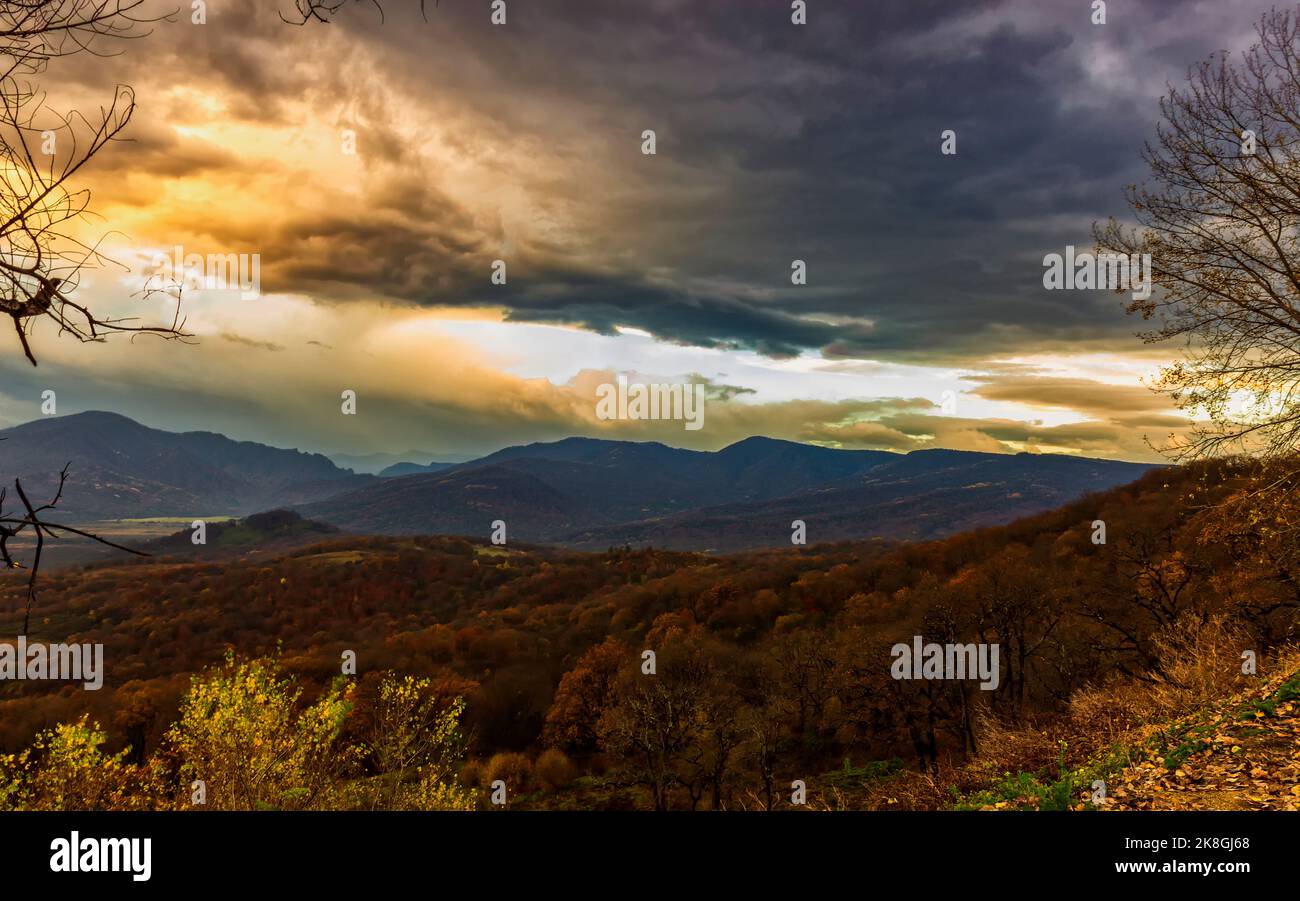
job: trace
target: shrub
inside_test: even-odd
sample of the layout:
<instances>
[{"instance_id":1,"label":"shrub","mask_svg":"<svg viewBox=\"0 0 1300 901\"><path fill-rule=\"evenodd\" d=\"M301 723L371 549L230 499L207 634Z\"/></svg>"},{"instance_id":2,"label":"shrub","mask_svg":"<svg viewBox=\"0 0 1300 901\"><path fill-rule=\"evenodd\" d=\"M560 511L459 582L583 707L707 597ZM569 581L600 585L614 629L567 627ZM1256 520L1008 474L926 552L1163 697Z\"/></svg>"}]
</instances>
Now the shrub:
<instances>
[{"instance_id":1,"label":"shrub","mask_svg":"<svg viewBox=\"0 0 1300 901\"><path fill-rule=\"evenodd\" d=\"M236 810L325 807L337 772L346 762L346 754L340 754L337 739L350 705L350 690L337 681L315 704L300 711L297 704L302 691L291 678L284 678L275 659L240 661L228 653L225 665L193 680L189 693L182 702L179 721L168 731L168 740L181 759L184 781L203 780L209 808Z\"/></svg>"},{"instance_id":2,"label":"shrub","mask_svg":"<svg viewBox=\"0 0 1300 901\"><path fill-rule=\"evenodd\" d=\"M380 777L366 781L369 807L387 809L442 810L473 809L473 795L458 785L453 765L463 752L464 742L459 725L465 702L459 697L446 704L440 700L431 679L385 673L379 682L377 694L367 712L367 742L362 753Z\"/></svg>"},{"instance_id":3,"label":"shrub","mask_svg":"<svg viewBox=\"0 0 1300 901\"><path fill-rule=\"evenodd\" d=\"M524 754L512 752L502 752L495 755L488 761L483 779L488 785L497 780L504 781L509 792L516 793L524 791L528 784L532 773L532 764Z\"/></svg>"},{"instance_id":4,"label":"shrub","mask_svg":"<svg viewBox=\"0 0 1300 901\"><path fill-rule=\"evenodd\" d=\"M1247 681L1241 673L1241 650L1255 645L1247 629L1240 623L1220 614L1214 614L1205 619L1189 614L1185 614L1171 625L1156 633L1152 643L1161 662L1164 679L1157 682L1152 691L1152 702L1159 714L1168 715L1186 708L1212 702L1229 695Z\"/></svg>"},{"instance_id":5,"label":"shrub","mask_svg":"<svg viewBox=\"0 0 1300 901\"><path fill-rule=\"evenodd\" d=\"M481 786L484 773L484 767L482 762L476 759L470 759L464 763L459 772L459 781L464 785L468 787L475 788Z\"/></svg>"},{"instance_id":6,"label":"shrub","mask_svg":"<svg viewBox=\"0 0 1300 901\"><path fill-rule=\"evenodd\" d=\"M125 762L127 750L111 756L100 749L108 736L84 714L77 722L57 725L38 734L33 745L19 754L0 756L0 810L62 810L141 809L164 807L168 804L157 767L138 767Z\"/></svg>"},{"instance_id":7,"label":"shrub","mask_svg":"<svg viewBox=\"0 0 1300 901\"><path fill-rule=\"evenodd\" d=\"M569 785L576 776L576 769L571 761L562 751L553 748L545 751L539 756L535 764L534 773L539 783L548 791L556 791Z\"/></svg>"}]
</instances>

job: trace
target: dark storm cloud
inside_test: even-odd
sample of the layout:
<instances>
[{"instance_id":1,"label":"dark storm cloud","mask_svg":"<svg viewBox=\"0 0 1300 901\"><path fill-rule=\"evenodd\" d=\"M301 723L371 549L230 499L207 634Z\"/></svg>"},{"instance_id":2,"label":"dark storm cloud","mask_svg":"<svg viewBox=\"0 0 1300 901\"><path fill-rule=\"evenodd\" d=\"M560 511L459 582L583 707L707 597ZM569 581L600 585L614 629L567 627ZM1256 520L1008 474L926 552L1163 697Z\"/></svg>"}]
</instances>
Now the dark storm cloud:
<instances>
[{"instance_id":1,"label":"dark storm cloud","mask_svg":"<svg viewBox=\"0 0 1300 901\"><path fill-rule=\"evenodd\" d=\"M846 332L860 336L865 330L862 326L845 327L798 317L796 311L732 296L703 295L622 279L567 273L561 280L543 282L544 288L524 280L520 289L479 295L483 300L500 299L508 306L508 321L577 324L603 334L614 334L616 326L635 326L668 341L704 347L727 349L750 348L774 357L794 356L805 348L829 345Z\"/></svg>"},{"instance_id":2,"label":"dark storm cloud","mask_svg":"<svg viewBox=\"0 0 1300 901\"><path fill-rule=\"evenodd\" d=\"M235 172L239 167L241 162L237 156L214 147L207 142L179 136L173 131L141 116L130 131L129 145L123 153L107 153L97 156L94 161L95 171L101 175L112 173L127 175L143 170L153 177L178 178ZM149 201L157 202L156 196Z\"/></svg>"},{"instance_id":3,"label":"dark storm cloud","mask_svg":"<svg viewBox=\"0 0 1300 901\"><path fill-rule=\"evenodd\" d=\"M1167 4L1115 5L1106 26L1092 26L1086 3L812 3L807 27L790 26L788 2L773 2L511 3L508 29L493 29L480 9L438 7L426 32L379 24L359 10L343 24L391 48L394 75L467 96L515 135L533 130L548 146L581 144L560 122L539 120L537 110L571 110L592 147L624 146L602 158L622 177L627 191L604 204L618 227L587 239L585 249L598 260L621 256L616 240L639 240L637 252L595 281L558 266L526 275L500 296L514 320L575 322L602 331L624 324L667 339L711 346L745 346L776 355L817 348L829 354L934 361L1058 347L1125 346L1134 330L1113 294L1043 291L1042 257L1069 244L1089 245L1088 223L1124 211L1122 186L1142 178L1138 150L1155 122L1157 92L1191 63L1243 35L1259 11L1248 4L1228 12L1206 4L1180 4L1175 22ZM470 280L449 279L424 292L390 281L393 292L425 302L472 303L484 300L477 269ZM659 153L650 165L636 151L644 127L658 131ZM789 285L789 261L808 262L808 287ZM957 131L957 156L939 154L940 131ZM849 330L812 321L827 316L866 320ZM700 290L709 280L726 280L728 291ZM655 287L647 286L644 269L659 271Z\"/></svg>"},{"instance_id":4,"label":"dark storm cloud","mask_svg":"<svg viewBox=\"0 0 1300 901\"><path fill-rule=\"evenodd\" d=\"M243 221L236 236L213 223L212 234L262 249L266 290L308 290L327 297L376 296L429 305L502 305L512 321L576 323L601 332L631 325L667 340L711 347L745 347L778 357L815 349L827 355L943 363L1042 350L1137 348L1120 298L1099 292L1044 291L1042 257L1069 244L1088 246L1091 221L1125 211L1122 187L1143 177L1138 151L1154 125L1163 84L1214 50L1242 47L1266 2L1110 4L1108 25L1091 25L1089 4L1073 0L986 2L812 2L807 26L793 27L787 0L658 0L636 3L514 0L505 27L493 27L483 4L441 4L423 22L413 6L353 4L331 25L291 29L266 5L246 0L213 10L207 27L168 26L163 51L129 65L200 76L226 98L226 115L294 128L290 104L305 99L358 132L370 194L360 209L303 210L270 229ZM538 162L536 173L502 167L500 179L537 199L551 228L516 240L508 223L463 207L431 159L401 139L398 123L414 117L446 125L447 148L491 170L504 148ZM487 267L502 255L511 265L510 285L488 291ZM793 259L807 261L808 286L791 286L788 267ZM656 157L639 154L640 134L649 127L659 136ZM940 155L940 132L956 130L958 155ZM186 166L219 165L196 154Z\"/></svg>"}]
</instances>

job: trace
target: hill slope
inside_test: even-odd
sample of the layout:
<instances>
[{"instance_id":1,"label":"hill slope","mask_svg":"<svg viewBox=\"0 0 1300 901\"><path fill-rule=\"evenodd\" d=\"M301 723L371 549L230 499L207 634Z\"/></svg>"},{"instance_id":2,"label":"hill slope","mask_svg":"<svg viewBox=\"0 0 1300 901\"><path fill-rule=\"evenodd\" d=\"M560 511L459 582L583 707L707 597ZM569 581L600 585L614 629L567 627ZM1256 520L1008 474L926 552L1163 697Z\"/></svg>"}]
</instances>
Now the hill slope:
<instances>
[{"instance_id":1,"label":"hill slope","mask_svg":"<svg viewBox=\"0 0 1300 901\"><path fill-rule=\"evenodd\" d=\"M6 474L20 477L33 500L46 500L56 490L58 469L68 462L70 475L59 515L68 522L178 516L227 517L285 508L350 532L487 536L496 520L505 521L510 539L588 549L627 545L724 552L789 545L792 521L803 520L812 543L871 537L925 539L1010 521L1137 478L1151 466L1048 455L1007 455L934 450L909 453L838 450L755 436L715 452L684 450L657 443L574 438L507 448L466 464L430 464L412 475L364 476L339 468L324 456L234 440L209 432L172 433L149 428L117 414L90 412L38 420L0 432L0 464Z\"/></svg>"},{"instance_id":2,"label":"hill slope","mask_svg":"<svg viewBox=\"0 0 1300 901\"><path fill-rule=\"evenodd\" d=\"M663 676L685 680L667 699L688 704L671 763L682 777L663 806L695 810L713 791L726 809L761 809L765 748L779 748L781 770L807 773L809 805L818 808L1060 810L1093 807L1094 780L1104 780L1113 806L1293 807L1298 658L1284 643L1296 634L1298 559L1272 526L1221 514L1228 499L1256 498L1247 479L1221 466L1165 471L1010 524L925 543L855 542L719 556L658 550L590 553L438 537L323 536L306 547L296 543L312 526L283 513L254 519L262 534L248 544L246 521L226 536L234 555L193 555L179 534L180 553L48 574L33 612L31 637L102 642L112 666L102 692L68 692L56 681L25 681L0 687L0 753L26 747L38 730L88 714L110 726L113 752L128 746L155 753L193 672L218 663L231 645L244 654L274 654L305 683L323 687L337 676L340 652L352 649L371 674L384 669L431 678L447 698L464 697L475 772L502 750L537 758L560 743L584 775L570 787L516 796L519 805L620 809L656 807L634 750L594 733L592 722L635 724L656 709L639 702L641 649L655 648ZM970 680L899 681L891 664L893 643L921 634L1001 646L999 685L986 692ZM744 740L712 789L694 767L719 735L735 735L736 715L764 730ZM23 616L23 574L0 574L0 634L13 634ZM1258 648L1261 678L1240 673L1241 647ZM1091 523L1107 522L1108 542L1093 543ZM293 547L274 547L277 534L293 540Z\"/></svg>"},{"instance_id":3,"label":"hill slope","mask_svg":"<svg viewBox=\"0 0 1300 901\"><path fill-rule=\"evenodd\" d=\"M319 499L374 480L339 468L323 456L233 440L211 432L175 433L149 428L121 415L103 412L84 413L41 419L0 431L0 465L7 478L20 477L33 501L48 499L57 487L59 468L69 463L69 478L60 507L60 517L67 521L173 515L239 515L289 503Z\"/></svg>"},{"instance_id":4,"label":"hill slope","mask_svg":"<svg viewBox=\"0 0 1300 901\"><path fill-rule=\"evenodd\" d=\"M1144 753L1110 780L1106 810L1238 810L1269 809L1300 810L1300 654L1293 654L1279 672L1259 685L1179 721L1165 724L1160 731L1166 751L1149 745Z\"/></svg>"},{"instance_id":5,"label":"hill slope","mask_svg":"<svg viewBox=\"0 0 1300 901\"><path fill-rule=\"evenodd\" d=\"M939 537L975 527L1003 523L1139 478L1150 465L1046 455L1009 455L933 450L902 454L874 451L845 451L756 437L711 453L671 448L661 444L573 438L512 448L432 474L391 479L298 508L305 516L359 532L486 535L494 519L506 521L512 539L591 549L625 545L725 552L789 545L792 520L804 520L810 542L876 537L911 539Z\"/></svg>"}]
</instances>

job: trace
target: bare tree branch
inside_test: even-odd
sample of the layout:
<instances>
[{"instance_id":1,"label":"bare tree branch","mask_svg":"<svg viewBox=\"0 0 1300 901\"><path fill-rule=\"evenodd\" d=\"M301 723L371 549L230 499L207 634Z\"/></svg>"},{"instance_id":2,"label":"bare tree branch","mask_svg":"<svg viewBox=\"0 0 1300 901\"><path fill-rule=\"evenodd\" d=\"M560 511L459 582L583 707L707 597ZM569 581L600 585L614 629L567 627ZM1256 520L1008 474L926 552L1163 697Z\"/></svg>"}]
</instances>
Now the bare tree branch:
<instances>
[{"instance_id":1,"label":"bare tree branch","mask_svg":"<svg viewBox=\"0 0 1300 901\"><path fill-rule=\"evenodd\" d=\"M89 217L90 191L74 186L74 177L111 142L119 140L135 109L135 95L128 86L117 85L111 102L91 117L76 111L60 115L46 106L44 94L32 83L32 77L45 71L50 60L82 51L95 53L98 39L141 37L149 20L140 14L144 0L0 0L0 314L9 317L25 356L35 366L37 361L29 339L34 322L46 317L57 324L59 334L70 334L82 341L98 341L115 332L145 333L173 339L186 337L179 319L169 325L139 325L134 319L106 318L73 298L83 271L113 264L99 249L99 242L89 246L76 235L76 225Z\"/></svg>"},{"instance_id":2,"label":"bare tree branch","mask_svg":"<svg viewBox=\"0 0 1300 901\"><path fill-rule=\"evenodd\" d=\"M348 4L348 0L293 0L294 14L291 19L280 13L281 20L288 24L301 26L313 21L329 24L340 9ZM353 3L370 3L379 11L382 22L383 16L383 7L380 0L349 0ZM420 8L422 16L427 21L426 0L420 0ZM435 0L436 7L441 0Z\"/></svg>"},{"instance_id":3,"label":"bare tree branch","mask_svg":"<svg viewBox=\"0 0 1300 901\"><path fill-rule=\"evenodd\" d=\"M1155 292L1128 307L1159 326L1141 336L1148 342L1180 341L1184 347L1182 360L1164 369L1156 385L1202 425L1166 450L1177 459L1244 454L1273 458L1293 454L1300 445L1300 22L1289 12L1272 11L1257 24L1259 39L1237 62L1222 53L1190 69L1187 85L1170 89L1161 102L1162 119L1156 140L1143 151L1151 175L1145 185L1129 187L1128 200L1140 227L1129 230L1113 220L1093 227L1099 252L1150 255Z\"/></svg>"},{"instance_id":4,"label":"bare tree branch","mask_svg":"<svg viewBox=\"0 0 1300 901\"><path fill-rule=\"evenodd\" d=\"M5 515L6 490L0 488L0 564L9 569L27 569L29 573L22 633L27 634L30 622L31 611L36 599L36 587L46 538L60 539L62 531L87 538L106 546L139 556L150 556L143 552L128 548L81 529L41 519L41 514L55 508L61 500L68 475L69 468L66 464L60 473L58 488L52 500L35 507L28 497L19 478L14 480L15 491L24 508L20 515ZM15 559L10 540L21 537L28 531L34 539L35 543L30 565L25 567Z\"/></svg>"}]
</instances>

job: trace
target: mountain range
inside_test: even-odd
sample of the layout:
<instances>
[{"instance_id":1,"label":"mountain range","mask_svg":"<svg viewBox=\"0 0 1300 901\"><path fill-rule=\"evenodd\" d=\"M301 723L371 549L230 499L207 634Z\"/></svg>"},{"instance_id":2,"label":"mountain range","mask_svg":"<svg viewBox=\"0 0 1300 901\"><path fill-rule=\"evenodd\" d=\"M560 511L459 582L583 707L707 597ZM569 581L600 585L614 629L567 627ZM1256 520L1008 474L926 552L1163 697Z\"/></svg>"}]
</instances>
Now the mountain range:
<instances>
[{"instance_id":1,"label":"mountain range","mask_svg":"<svg viewBox=\"0 0 1300 901\"><path fill-rule=\"evenodd\" d=\"M579 438L508 448L475 461L432 473L385 479L296 509L305 516L364 533L488 535L495 520L506 522L508 540L594 549L625 545L725 552L790 545L794 521L803 520L808 543L872 537L911 540L939 537L974 528L1005 523L1138 478L1150 465L1056 455L1002 454L923 449L909 453L839 450L754 436L712 453L677 449L655 442L640 443Z\"/></svg>"},{"instance_id":2,"label":"mountain range","mask_svg":"<svg viewBox=\"0 0 1300 901\"><path fill-rule=\"evenodd\" d=\"M49 500L57 489L59 470L67 463L69 474L58 516L70 522L103 519L122 519L152 516L196 516L241 515L321 499L376 480L339 467L322 455L234 440L213 432L174 433L150 428L118 414L94 411L72 415L43 418L0 431L0 471L7 486L18 476L33 504Z\"/></svg>"},{"instance_id":3,"label":"mountain range","mask_svg":"<svg viewBox=\"0 0 1300 901\"><path fill-rule=\"evenodd\" d=\"M752 436L715 452L685 450L658 443L580 438L510 447L469 462L392 467L385 477L357 474L315 454L238 441L210 432L173 433L149 428L115 413L92 412L38 420L0 432L0 473L21 477L35 503L57 488L57 470L67 461L70 474L59 514L67 521L175 516L241 516L282 507L350 533L489 535L496 520L505 522L508 540L594 549L626 545L723 552L790 545L793 522L803 521L808 543L878 537L906 540L934 538L981 526L1001 524L1138 478L1151 465L1065 456L922 450L905 453L835 449Z\"/></svg>"}]
</instances>

